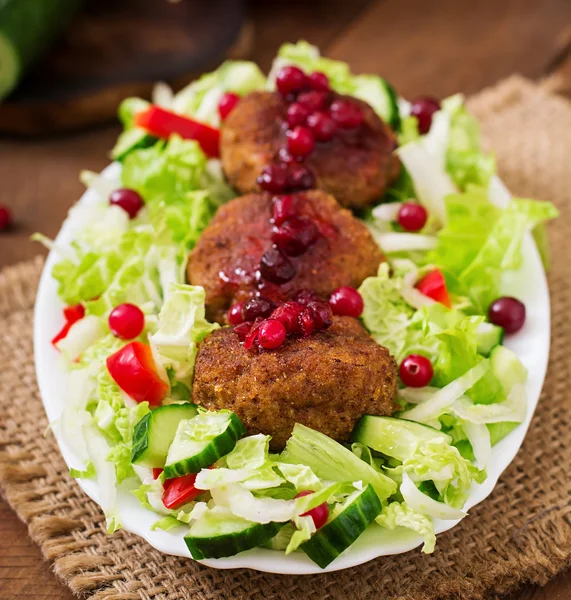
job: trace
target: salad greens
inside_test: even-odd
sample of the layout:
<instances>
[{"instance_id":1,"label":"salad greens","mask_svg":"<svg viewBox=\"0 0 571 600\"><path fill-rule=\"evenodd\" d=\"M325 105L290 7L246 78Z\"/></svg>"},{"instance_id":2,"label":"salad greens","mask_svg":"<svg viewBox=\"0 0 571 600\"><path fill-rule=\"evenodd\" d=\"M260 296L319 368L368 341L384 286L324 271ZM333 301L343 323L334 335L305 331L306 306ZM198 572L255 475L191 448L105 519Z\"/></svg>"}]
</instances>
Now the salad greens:
<instances>
[{"instance_id":1,"label":"salad greens","mask_svg":"<svg viewBox=\"0 0 571 600\"><path fill-rule=\"evenodd\" d=\"M144 312L145 326L135 341L149 347L156 374L168 391L162 405L189 403L198 344L218 326L205 320L205 289L185 284L186 258L220 206L235 195L224 179L219 161L207 158L197 142L173 136L161 141L135 126L135 115L150 104L134 97L123 101L118 112L124 128L112 156L122 164L113 174L81 174L91 194L69 212L74 241L65 248L38 236L61 256L52 271L63 304L84 306L85 314L56 345L69 365L69 390L58 428L79 461L70 471L77 478L96 478L110 533L122 526L116 497L127 489L158 517L154 529L189 531L187 542L196 557L218 556L260 545L291 552L301 549L329 564L316 548L323 539L307 511L328 504L328 530L334 532L356 512L384 529L409 528L424 540L423 552L433 552L435 541L433 518L460 520L472 486L484 481L493 446L526 418L526 371L515 354L501 345L502 331L486 322L487 308L498 295L503 274L520 266L525 235L558 215L551 203L511 197L495 176L495 158L481 149L478 125L458 95L444 100L427 135L420 135L408 102L397 98L389 84L377 75L353 75L346 63L321 57L318 49L305 42L282 45L267 79L253 62L230 61L175 94L163 86L154 101L175 112L219 127L218 103L225 91L243 95L255 90L274 89L277 70L289 63L326 74L334 90L363 99L398 132L402 171L379 205L364 217L372 235L388 256L375 277L366 278L359 289L364 301L363 323L377 343L387 347L398 363L411 353L429 357L435 372L429 387L398 389L398 418L364 417L348 446L297 423L282 454L269 454L269 435L255 435L230 437L225 428L210 430L219 421L227 426L226 414L195 409L180 423L169 450L185 468L196 463L195 448L214 457L212 467L167 480L163 472L165 451L149 453L144 467L131 462L134 436L145 435L148 428L134 426L157 406L136 402L118 387L106 362L129 344L110 333L107 319L112 309L123 302L137 305ZM409 199L423 204L430 217L420 233L406 232L395 222L400 206ZM449 307L421 293L416 283L436 268L443 274L451 303ZM108 198L117 187L135 189L144 200L144 207L133 220Z\"/></svg>"}]
</instances>

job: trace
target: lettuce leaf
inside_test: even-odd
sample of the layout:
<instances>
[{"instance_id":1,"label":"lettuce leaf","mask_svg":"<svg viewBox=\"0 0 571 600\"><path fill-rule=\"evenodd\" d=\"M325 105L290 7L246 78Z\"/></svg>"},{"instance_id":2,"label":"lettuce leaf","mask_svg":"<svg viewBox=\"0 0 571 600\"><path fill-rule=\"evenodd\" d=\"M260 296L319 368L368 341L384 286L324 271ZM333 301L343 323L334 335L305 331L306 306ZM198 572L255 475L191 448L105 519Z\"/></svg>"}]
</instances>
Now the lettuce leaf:
<instances>
[{"instance_id":1,"label":"lettuce leaf","mask_svg":"<svg viewBox=\"0 0 571 600\"><path fill-rule=\"evenodd\" d=\"M428 554L434 551L436 540L432 520L427 516L417 512L411 508L406 503L392 502L384 507L381 513L376 519L377 524L387 529L392 530L398 527L404 527L410 529L420 535L424 541L422 552Z\"/></svg>"}]
</instances>

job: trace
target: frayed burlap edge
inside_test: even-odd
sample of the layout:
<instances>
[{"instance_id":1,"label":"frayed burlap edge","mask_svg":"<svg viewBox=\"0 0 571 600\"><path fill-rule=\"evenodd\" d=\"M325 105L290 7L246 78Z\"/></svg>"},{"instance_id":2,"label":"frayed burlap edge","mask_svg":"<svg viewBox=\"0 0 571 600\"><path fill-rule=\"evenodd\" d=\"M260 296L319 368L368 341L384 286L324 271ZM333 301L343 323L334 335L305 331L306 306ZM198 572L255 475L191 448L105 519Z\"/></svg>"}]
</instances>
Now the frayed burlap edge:
<instances>
[{"instance_id":1,"label":"frayed burlap edge","mask_svg":"<svg viewBox=\"0 0 571 600\"><path fill-rule=\"evenodd\" d=\"M554 333L550 367L541 402L521 450L490 496L457 527L439 537L436 554L426 557L417 551L397 556L380 558L365 565L337 573L305 577L279 576L244 570L222 571L205 568L190 560L162 555L137 537L122 531L108 537L99 508L89 500L70 478L51 435L43 436L46 425L35 381L32 353L32 307L43 260L39 259L7 269L0 273L0 393L3 418L0 424L0 483L4 497L24 522L58 575L76 594L100 600L173 599L227 600L272 598L276 600L297 598L343 600L347 599L428 600L457 598L476 600L495 598L527 582L543 583L571 563L570 444L571 411L568 388L571 375L568 354L571 332L567 311L571 305L571 218L569 157L571 153L571 105L519 78L513 78L471 99L471 108L482 120L484 136L496 150L502 175L513 192L553 200L563 213L552 229L553 267L550 276Z\"/></svg>"}]
</instances>

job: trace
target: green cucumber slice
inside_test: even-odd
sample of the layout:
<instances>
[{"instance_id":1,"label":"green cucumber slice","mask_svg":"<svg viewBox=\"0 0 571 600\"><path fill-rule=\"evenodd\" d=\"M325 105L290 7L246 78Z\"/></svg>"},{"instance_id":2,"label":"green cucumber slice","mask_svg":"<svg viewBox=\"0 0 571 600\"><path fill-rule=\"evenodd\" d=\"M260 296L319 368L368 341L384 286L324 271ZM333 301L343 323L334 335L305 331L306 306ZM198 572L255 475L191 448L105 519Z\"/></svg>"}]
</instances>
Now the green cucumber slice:
<instances>
[{"instance_id":1,"label":"green cucumber slice","mask_svg":"<svg viewBox=\"0 0 571 600\"><path fill-rule=\"evenodd\" d=\"M400 129L400 115L398 105L398 97L393 87L385 80L380 77L372 75L358 75L354 77L354 81L356 88L354 92L355 97L367 102L375 111L392 129L396 131Z\"/></svg>"},{"instance_id":2,"label":"green cucumber slice","mask_svg":"<svg viewBox=\"0 0 571 600\"><path fill-rule=\"evenodd\" d=\"M175 436L179 423L183 420L193 418L197 413L197 407L193 404L188 403L184 404L173 404L159 407L146 414L135 426L133 437L133 445L131 458L132 463L151 468L160 468L164 467L169 448Z\"/></svg>"},{"instance_id":3,"label":"green cucumber slice","mask_svg":"<svg viewBox=\"0 0 571 600\"><path fill-rule=\"evenodd\" d=\"M393 417L373 416L363 416L358 423L353 434L353 440L361 443L379 452L402 461L410 457L420 442L436 440L452 443L452 438L448 434L423 424Z\"/></svg>"},{"instance_id":4,"label":"green cucumber slice","mask_svg":"<svg viewBox=\"0 0 571 600\"><path fill-rule=\"evenodd\" d=\"M351 495L338 509L333 511L329 521L306 542L299 546L311 559L322 568L326 567L351 545L380 513L382 509L381 502L370 483L366 488Z\"/></svg>"},{"instance_id":5,"label":"green cucumber slice","mask_svg":"<svg viewBox=\"0 0 571 600\"><path fill-rule=\"evenodd\" d=\"M502 343L504 332L502 328L491 323L483 322L478 327L476 332L477 346L477 352L487 357L495 347Z\"/></svg>"},{"instance_id":6,"label":"green cucumber slice","mask_svg":"<svg viewBox=\"0 0 571 600\"><path fill-rule=\"evenodd\" d=\"M233 555L267 543L280 531L284 523L273 523L261 524L252 522L234 515L227 509L220 507L215 507L206 512L202 517L193 524L185 537L185 541L193 558L200 560L207 558L220 558Z\"/></svg>"},{"instance_id":7,"label":"green cucumber slice","mask_svg":"<svg viewBox=\"0 0 571 600\"><path fill-rule=\"evenodd\" d=\"M83 0L1 0L0 5L0 100L8 95L13 89L24 71L41 53L62 30L68 25L78 8L83 4Z\"/></svg>"},{"instance_id":8,"label":"green cucumber slice","mask_svg":"<svg viewBox=\"0 0 571 600\"><path fill-rule=\"evenodd\" d=\"M209 467L234 448L238 439L245 433L245 429L241 421L232 411L225 410L214 412L201 412L191 419L181 421L178 426L175 437L169 449L164 470L165 478L171 478L193 473L198 473L202 468Z\"/></svg>"}]
</instances>

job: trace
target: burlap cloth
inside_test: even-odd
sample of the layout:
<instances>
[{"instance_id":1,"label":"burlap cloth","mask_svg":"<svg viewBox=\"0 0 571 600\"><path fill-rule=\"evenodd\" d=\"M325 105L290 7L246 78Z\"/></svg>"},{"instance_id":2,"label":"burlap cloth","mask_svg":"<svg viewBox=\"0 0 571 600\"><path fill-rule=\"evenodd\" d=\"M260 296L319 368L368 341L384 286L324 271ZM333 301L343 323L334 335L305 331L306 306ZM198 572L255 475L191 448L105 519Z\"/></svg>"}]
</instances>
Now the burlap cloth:
<instances>
[{"instance_id":1,"label":"burlap cloth","mask_svg":"<svg viewBox=\"0 0 571 600\"><path fill-rule=\"evenodd\" d=\"M496 150L501 174L514 193L553 200L561 210L561 218L550 228L553 263L549 276L553 317L553 338L549 372L540 403L523 447L488 499L472 510L470 516L448 533L439 536L435 554L425 557L417 550L403 555L381 558L351 570L315 576L280 576L245 570L222 571L203 567L191 560L163 555L135 536L121 531L110 537L105 533L102 514L69 476L51 433L44 437L47 423L36 386L32 349L32 309L42 260L26 263L5 270L0 276L0 403L1 488L7 500L27 526L57 574L74 592L98 599L128 600L140 598L161 600L314 599L345 600L349 599L424 600L459 598L466 600L496 597L526 582L543 582L571 563L571 397L570 388L571 300L571 104L517 77L472 98L470 107L482 120L484 137Z\"/></svg>"}]
</instances>

